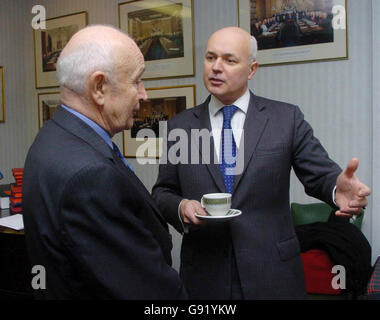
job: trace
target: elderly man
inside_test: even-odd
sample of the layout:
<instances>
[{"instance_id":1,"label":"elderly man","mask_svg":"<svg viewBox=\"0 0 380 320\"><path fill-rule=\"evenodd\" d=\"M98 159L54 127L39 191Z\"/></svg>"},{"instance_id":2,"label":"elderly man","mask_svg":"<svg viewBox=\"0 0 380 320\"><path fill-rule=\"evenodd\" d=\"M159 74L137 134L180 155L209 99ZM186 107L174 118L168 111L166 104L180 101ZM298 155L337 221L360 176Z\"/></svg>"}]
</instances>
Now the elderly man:
<instances>
[{"instance_id":1,"label":"elderly man","mask_svg":"<svg viewBox=\"0 0 380 320\"><path fill-rule=\"evenodd\" d=\"M257 41L241 28L229 27L215 32L209 39L204 60L204 84L211 95L201 105L180 114L168 122L168 129L183 128L191 138L191 130L205 128L212 132L211 155L215 153L218 161L197 164L169 163L160 165L158 180L153 189L153 195L165 217L179 232L184 233L181 254L181 275L191 299L301 299L306 297L304 278L299 245L292 222L289 207L290 172L292 167L305 188L307 193L337 208L336 214L348 217L359 213L367 203L366 197L371 191L353 175L359 163L357 159L352 159L344 172L332 161L317 139L313 135L312 129L297 106L258 97L248 90L248 80L252 79L259 65L255 60L257 49ZM200 220L196 215L206 215L199 201L204 193L232 192L232 208L242 210L242 215L223 222ZM236 162L226 167L225 151L229 149L237 153ZM225 145L225 133L231 129L233 133L229 148ZM201 152L200 159L207 159L203 145L199 143L199 149L191 152ZM168 141L168 151L174 142ZM225 170L235 168L234 174Z\"/></svg>"},{"instance_id":2,"label":"elderly man","mask_svg":"<svg viewBox=\"0 0 380 320\"><path fill-rule=\"evenodd\" d=\"M46 290L36 290L37 297L51 299L97 299L101 298L130 299L177 299L186 297L186 293L177 272L170 267L172 242L166 224L153 199L127 164L111 138L120 131L132 127L134 114L139 110L139 103L147 97L141 78L144 71L144 60L142 54L133 40L118 30L107 26L90 26L81 30L74 35L63 50L57 64L57 74L61 88L61 99L62 103L52 119L41 129L29 151L25 164L24 183L24 216L27 245L32 265L39 265L45 268Z\"/></svg>"}]
</instances>

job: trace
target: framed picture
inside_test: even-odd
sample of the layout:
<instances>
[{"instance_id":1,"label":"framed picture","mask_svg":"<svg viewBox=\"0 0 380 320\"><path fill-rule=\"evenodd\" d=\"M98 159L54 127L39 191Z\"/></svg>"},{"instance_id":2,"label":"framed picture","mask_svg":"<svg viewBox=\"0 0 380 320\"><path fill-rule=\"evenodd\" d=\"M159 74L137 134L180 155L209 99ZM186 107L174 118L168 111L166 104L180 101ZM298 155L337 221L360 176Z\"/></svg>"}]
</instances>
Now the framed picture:
<instances>
[{"instance_id":1,"label":"framed picture","mask_svg":"<svg viewBox=\"0 0 380 320\"><path fill-rule=\"evenodd\" d=\"M269 65L327 60L348 59L346 0L238 0L239 26L251 33L258 41L258 53L257 60L260 65Z\"/></svg>"},{"instance_id":2,"label":"framed picture","mask_svg":"<svg viewBox=\"0 0 380 320\"><path fill-rule=\"evenodd\" d=\"M61 104L60 97L60 92L45 92L43 93L38 93L38 106L39 124L39 128L41 128L45 122L52 118L57 109L60 105Z\"/></svg>"},{"instance_id":3,"label":"framed picture","mask_svg":"<svg viewBox=\"0 0 380 320\"><path fill-rule=\"evenodd\" d=\"M5 101L4 82L4 67L0 66L0 123L3 122L5 122Z\"/></svg>"},{"instance_id":4,"label":"framed picture","mask_svg":"<svg viewBox=\"0 0 380 320\"><path fill-rule=\"evenodd\" d=\"M136 1L131 1L119 4L119 28L127 32L137 43L144 56L146 69L143 79L171 78L176 77L194 76L193 13L193 7L192 0L140 0Z\"/></svg>"},{"instance_id":5,"label":"framed picture","mask_svg":"<svg viewBox=\"0 0 380 320\"><path fill-rule=\"evenodd\" d=\"M140 109L136 115L133 127L129 130L123 130L123 152L125 157L132 158L159 158L162 154L162 145L161 130L163 130L163 125L165 121L169 120L177 114L196 105L195 96L195 85L187 85L183 86L179 86L155 88L146 88L148 99L140 104Z\"/></svg>"},{"instance_id":6,"label":"framed picture","mask_svg":"<svg viewBox=\"0 0 380 320\"><path fill-rule=\"evenodd\" d=\"M56 87L59 86L56 76L56 63L60 53L73 34L87 25L87 12L80 12L74 14L48 19L46 21L46 29L43 30L39 29L34 31L35 70L35 84L36 88Z\"/></svg>"}]
</instances>

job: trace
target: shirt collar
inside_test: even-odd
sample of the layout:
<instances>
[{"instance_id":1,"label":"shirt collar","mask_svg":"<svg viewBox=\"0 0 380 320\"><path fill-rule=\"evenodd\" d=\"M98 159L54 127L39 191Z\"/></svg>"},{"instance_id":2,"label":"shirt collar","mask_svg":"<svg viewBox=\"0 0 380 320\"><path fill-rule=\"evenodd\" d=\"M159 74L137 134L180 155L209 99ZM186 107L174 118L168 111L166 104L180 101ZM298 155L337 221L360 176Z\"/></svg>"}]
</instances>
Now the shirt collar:
<instances>
[{"instance_id":1,"label":"shirt collar","mask_svg":"<svg viewBox=\"0 0 380 320\"><path fill-rule=\"evenodd\" d=\"M237 106L240 110L246 114L247 113L250 97L249 89L247 87L247 89L244 94L233 103L230 105L234 105ZM225 106L225 104L224 104L211 94L211 98L209 104L209 109L212 116L215 116L219 110Z\"/></svg>"},{"instance_id":2,"label":"shirt collar","mask_svg":"<svg viewBox=\"0 0 380 320\"><path fill-rule=\"evenodd\" d=\"M112 148L113 148L112 140L111 137L108 132L101 127L96 123L87 117L73 109L63 104L60 105L69 112L76 116L83 121L93 129L97 134L101 136L106 143Z\"/></svg>"}]
</instances>

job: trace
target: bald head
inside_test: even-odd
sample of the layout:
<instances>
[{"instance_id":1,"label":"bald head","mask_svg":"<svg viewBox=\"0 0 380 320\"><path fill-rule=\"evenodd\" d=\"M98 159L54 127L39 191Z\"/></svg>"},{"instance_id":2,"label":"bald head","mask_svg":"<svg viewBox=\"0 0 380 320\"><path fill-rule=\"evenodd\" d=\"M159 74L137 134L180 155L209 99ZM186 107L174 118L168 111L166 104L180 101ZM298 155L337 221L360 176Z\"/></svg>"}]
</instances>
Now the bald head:
<instances>
[{"instance_id":1,"label":"bald head","mask_svg":"<svg viewBox=\"0 0 380 320\"><path fill-rule=\"evenodd\" d=\"M57 63L57 73L61 89L61 102L98 124L112 136L118 132L133 127L133 117L139 109L139 102L147 99L146 91L142 82L142 77L145 69L144 58L136 43L129 36L110 26L93 25L82 29L73 36L62 51Z\"/></svg>"},{"instance_id":2,"label":"bald head","mask_svg":"<svg viewBox=\"0 0 380 320\"><path fill-rule=\"evenodd\" d=\"M66 45L61 53L61 58L73 52L79 47L96 44L99 45L105 42L109 43L114 42L114 43L122 41L121 39L134 41L127 35L123 33L117 29L111 26L99 25L94 25L83 28L73 35L69 41Z\"/></svg>"},{"instance_id":3,"label":"bald head","mask_svg":"<svg viewBox=\"0 0 380 320\"><path fill-rule=\"evenodd\" d=\"M213 33L209 39L209 41L216 37L221 40L223 37L236 39L236 41L240 42L247 51L249 58L249 63L256 61L257 53L257 40L252 36L245 30L241 28L232 26L231 27L227 27L220 29Z\"/></svg>"},{"instance_id":4,"label":"bald head","mask_svg":"<svg viewBox=\"0 0 380 320\"><path fill-rule=\"evenodd\" d=\"M255 51L256 46L252 46L252 38L248 32L240 28L234 27L228 27L219 30L212 34L208 42L205 56L203 77L206 88L210 93L225 105L232 104L246 92L249 80L253 77L257 69L258 65L255 59Z\"/></svg>"},{"instance_id":5,"label":"bald head","mask_svg":"<svg viewBox=\"0 0 380 320\"><path fill-rule=\"evenodd\" d=\"M112 82L116 71L120 68L121 61L120 58L121 53L130 53L133 55L140 53L139 49L133 40L126 34L111 26L93 25L82 29L73 35L62 51L57 63L57 77L60 85L73 91L79 94L84 94L87 80L90 75L96 71L101 71L105 73L108 80ZM122 67L126 67L124 63Z\"/></svg>"}]
</instances>

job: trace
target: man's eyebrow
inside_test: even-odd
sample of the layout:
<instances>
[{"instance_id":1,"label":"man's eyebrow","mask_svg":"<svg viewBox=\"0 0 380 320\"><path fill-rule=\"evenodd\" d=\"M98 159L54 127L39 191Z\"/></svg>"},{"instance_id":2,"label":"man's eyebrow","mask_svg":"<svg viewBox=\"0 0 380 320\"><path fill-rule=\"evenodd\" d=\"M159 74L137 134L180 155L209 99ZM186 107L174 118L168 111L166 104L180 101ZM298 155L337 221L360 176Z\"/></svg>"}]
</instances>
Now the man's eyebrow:
<instances>
[{"instance_id":1,"label":"man's eyebrow","mask_svg":"<svg viewBox=\"0 0 380 320\"><path fill-rule=\"evenodd\" d=\"M145 67L143 67L139 72L137 75L137 78L143 77L142 76L145 71Z\"/></svg>"},{"instance_id":2,"label":"man's eyebrow","mask_svg":"<svg viewBox=\"0 0 380 320\"><path fill-rule=\"evenodd\" d=\"M226 52L227 53L222 53L221 56L226 57L233 57L237 58L236 55L232 53ZM207 50L206 55L209 54L214 55L218 55L214 52L212 51L208 51Z\"/></svg>"}]
</instances>

